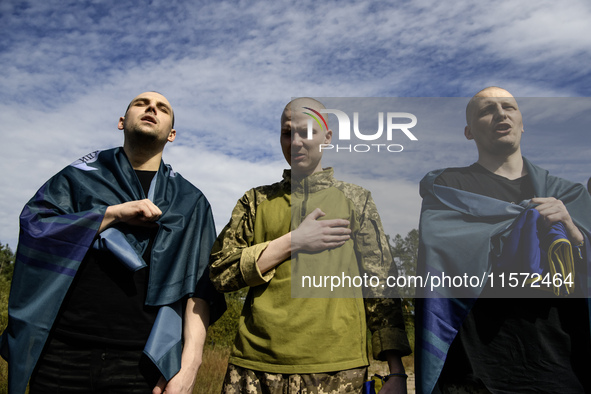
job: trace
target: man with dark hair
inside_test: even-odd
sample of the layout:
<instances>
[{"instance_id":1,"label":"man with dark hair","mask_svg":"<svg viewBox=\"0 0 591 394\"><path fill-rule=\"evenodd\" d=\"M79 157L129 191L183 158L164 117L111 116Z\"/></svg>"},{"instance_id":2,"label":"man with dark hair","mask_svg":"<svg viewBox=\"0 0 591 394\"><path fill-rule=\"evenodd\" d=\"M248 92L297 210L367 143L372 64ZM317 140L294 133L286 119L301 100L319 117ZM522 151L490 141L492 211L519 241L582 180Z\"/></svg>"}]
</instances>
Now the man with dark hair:
<instances>
[{"instance_id":1,"label":"man with dark hair","mask_svg":"<svg viewBox=\"0 0 591 394\"><path fill-rule=\"evenodd\" d=\"M79 159L50 179L25 206L20 218L21 229L9 304L9 324L2 336L2 356L9 361L9 392L24 393L31 374L30 393L65 392L191 393L200 364L207 326L225 310L224 298L211 286L207 265L215 230L209 203L200 191L161 161L164 146L176 138L172 107L165 97L155 92L145 92L134 98L118 124L124 135L124 147L94 152Z\"/></svg>"},{"instance_id":2,"label":"man with dark hair","mask_svg":"<svg viewBox=\"0 0 591 394\"><path fill-rule=\"evenodd\" d=\"M283 181L249 190L237 203L229 223L221 233L212 250L211 265L211 279L218 290L227 292L249 287L223 387L223 393L259 393L314 392L336 393L359 392L367 375L367 358L366 329L371 330L374 358L388 361L392 373L383 388L382 393L406 393L406 377L400 357L410 353L399 299L364 298L304 298L292 297L292 282L298 285L292 269L307 272L305 267L313 266L335 273L341 271L368 272L385 277L393 265L392 258L376 207L368 191L360 187L334 179L332 168L322 168L320 144L330 144L332 133L324 122L314 123L312 135L308 135L308 113L317 113L325 107L313 98L299 98L287 104L281 118L281 147L291 170L285 170Z\"/></svg>"},{"instance_id":3,"label":"man with dark hair","mask_svg":"<svg viewBox=\"0 0 591 394\"><path fill-rule=\"evenodd\" d=\"M442 291L433 297L417 300L417 346L416 351L417 389L419 393L505 393L509 392L582 393L591 391L589 310L587 303L591 198L582 185L554 177L521 156L521 137L524 130L522 116L515 98L503 88L489 87L476 94L467 105L465 135L468 140L475 140L479 160L471 166L432 171L421 182L422 209L420 227L419 272L423 274L487 275L487 286L460 293ZM543 278L555 269L561 273L544 285L544 281L523 285L523 276ZM500 283L495 274L519 275L519 288ZM561 235L548 247L545 238L555 230ZM561 258L557 259L552 252L554 246L563 248ZM572 286L562 286L553 279L572 282Z\"/></svg>"}]
</instances>

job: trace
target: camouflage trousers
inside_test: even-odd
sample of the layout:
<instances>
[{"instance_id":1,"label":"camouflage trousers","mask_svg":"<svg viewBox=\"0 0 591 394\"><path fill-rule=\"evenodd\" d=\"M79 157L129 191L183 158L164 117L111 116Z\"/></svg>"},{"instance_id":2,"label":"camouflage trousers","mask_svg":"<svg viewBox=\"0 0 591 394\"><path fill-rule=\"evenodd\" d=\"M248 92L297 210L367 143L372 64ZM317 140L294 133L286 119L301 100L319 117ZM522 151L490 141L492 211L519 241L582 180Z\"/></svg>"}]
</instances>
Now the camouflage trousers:
<instances>
[{"instance_id":1,"label":"camouflage trousers","mask_svg":"<svg viewBox=\"0 0 591 394\"><path fill-rule=\"evenodd\" d=\"M256 371L229 364L222 389L222 394L328 394L361 393L363 384L367 377L367 367L353 369L342 371L327 373L301 374L278 374Z\"/></svg>"}]
</instances>

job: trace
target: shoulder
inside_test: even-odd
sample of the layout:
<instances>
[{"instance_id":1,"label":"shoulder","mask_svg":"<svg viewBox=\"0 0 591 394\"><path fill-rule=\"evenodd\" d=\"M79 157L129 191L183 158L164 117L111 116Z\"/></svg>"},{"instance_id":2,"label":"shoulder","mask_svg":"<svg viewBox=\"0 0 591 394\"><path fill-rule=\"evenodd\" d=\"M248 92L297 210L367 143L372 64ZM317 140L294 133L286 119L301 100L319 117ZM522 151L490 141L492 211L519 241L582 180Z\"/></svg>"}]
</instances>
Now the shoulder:
<instances>
[{"instance_id":1,"label":"shoulder","mask_svg":"<svg viewBox=\"0 0 591 394\"><path fill-rule=\"evenodd\" d=\"M348 197L356 197L363 196L366 198L371 194L368 190L358 185L334 179L333 186L344 193Z\"/></svg>"},{"instance_id":2,"label":"shoulder","mask_svg":"<svg viewBox=\"0 0 591 394\"><path fill-rule=\"evenodd\" d=\"M105 158L103 152L109 152L102 150L96 150L80 157L58 171L55 175L50 178L46 184L58 184L63 183L63 186L58 186L61 188L63 187L68 188L73 184L78 184L85 181L86 179L98 177L96 176L103 171ZM108 151L114 150L113 148Z\"/></svg>"},{"instance_id":3,"label":"shoulder","mask_svg":"<svg viewBox=\"0 0 591 394\"><path fill-rule=\"evenodd\" d=\"M345 198L351 202L354 208L359 214L371 212L377 210L370 191L358 185L346 182L335 180L333 187L341 192Z\"/></svg>"},{"instance_id":4,"label":"shoulder","mask_svg":"<svg viewBox=\"0 0 591 394\"><path fill-rule=\"evenodd\" d=\"M474 165L469 166L461 167L451 167L443 169L438 176L433 179L433 183L446 186L452 186L459 183L467 178L471 177L479 173L478 168Z\"/></svg>"},{"instance_id":5,"label":"shoulder","mask_svg":"<svg viewBox=\"0 0 591 394\"><path fill-rule=\"evenodd\" d=\"M164 169L160 169L157 176L165 177L167 178L165 183L167 191L167 193L172 193L169 198L177 199L184 204L190 204L201 209L211 209L208 200L202 191L196 186L177 172L175 172L169 164L164 164Z\"/></svg>"},{"instance_id":6,"label":"shoulder","mask_svg":"<svg viewBox=\"0 0 591 394\"><path fill-rule=\"evenodd\" d=\"M574 192L580 194L587 191L583 185L569 180L552 175L546 170L532 163L524 158L524 162L528 171L528 175L531 179L535 186L536 191L539 196L548 197L552 196L558 198L558 196Z\"/></svg>"},{"instance_id":7,"label":"shoulder","mask_svg":"<svg viewBox=\"0 0 591 394\"><path fill-rule=\"evenodd\" d=\"M245 192L241 200L247 200L252 202L258 205L263 201L271 199L279 196L289 192L289 183L285 181L281 181L268 185L264 185L255 187Z\"/></svg>"},{"instance_id":8,"label":"shoulder","mask_svg":"<svg viewBox=\"0 0 591 394\"><path fill-rule=\"evenodd\" d=\"M560 196L567 194L572 194L581 195L586 197L589 193L583 184L574 182L566 179L551 175L548 175L547 180L547 192L548 196L553 196L560 199L559 195Z\"/></svg>"},{"instance_id":9,"label":"shoulder","mask_svg":"<svg viewBox=\"0 0 591 394\"><path fill-rule=\"evenodd\" d=\"M286 184L284 180L273 184L258 186L248 190L238 200L233 210L232 216L234 217L241 216L246 214L255 217L259 206L267 201L290 193L289 188L289 183Z\"/></svg>"},{"instance_id":10,"label":"shoulder","mask_svg":"<svg viewBox=\"0 0 591 394\"><path fill-rule=\"evenodd\" d=\"M90 166L98 160L101 150L97 150L83 156L79 158L73 162L66 168L70 167L85 171L94 171L96 167Z\"/></svg>"},{"instance_id":11,"label":"shoulder","mask_svg":"<svg viewBox=\"0 0 591 394\"><path fill-rule=\"evenodd\" d=\"M434 185L448 186L455 189L464 190L469 189L472 185L480 183L482 180L483 176L486 176L484 168L483 168L475 163L469 166L459 167L451 167L434 170L426 174L420 182L419 192L421 197L425 198L426 195L433 194L433 189Z\"/></svg>"}]
</instances>

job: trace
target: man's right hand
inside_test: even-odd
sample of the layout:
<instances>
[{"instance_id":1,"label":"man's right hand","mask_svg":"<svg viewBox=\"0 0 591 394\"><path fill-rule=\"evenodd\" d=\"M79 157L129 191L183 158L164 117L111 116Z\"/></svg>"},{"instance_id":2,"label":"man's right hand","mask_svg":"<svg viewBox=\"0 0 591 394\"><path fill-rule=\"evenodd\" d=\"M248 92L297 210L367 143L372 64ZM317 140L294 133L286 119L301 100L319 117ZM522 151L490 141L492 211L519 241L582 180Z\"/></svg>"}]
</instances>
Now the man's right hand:
<instances>
[{"instance_id":1,"label":"man's right hand","mask_svg":"<svg viewBox=\"0 0 591 394\"><path fill-rule=\"evenodd\" d=\"M99 229L99 233L116 223L123 222L135 226L143 226L148 227L155 226L155 221L159 219L162 214L161 210L151 201L147 198L142 200L126 202L121 204L110 206L106 210L105 215Z\"/></svg>"},{"instance_id":2,"label":"man's right hand","mask_svg":"<svg viewBox=\"0 0 591 394\"><path fill-rule=\"evenodd\" d=\"M266 249L260 255L256 263L261 273L264 274L285 260L291 255L300 251L317 252L342 246L350 238L351 230L347 227L351 224L346 219L316 220L326 214L317 208L305 218L298 228L270 242Z\"/></svg>"},{"instance_id":3,"label":"man's right hand","mask_svg":"<svg viewBox=\"0 0 591 394\"><path fill-rule=\"evenodd\" d=\"M320 208L316 208L314 211L307 215L298 228L292 231L291 237L292 249L292 254L299 251L316 252L331 249L341 246L350 238L351 231L348 227L350 222L344 219L317 220L326 215Z\"/></svg>"}]
</instances>

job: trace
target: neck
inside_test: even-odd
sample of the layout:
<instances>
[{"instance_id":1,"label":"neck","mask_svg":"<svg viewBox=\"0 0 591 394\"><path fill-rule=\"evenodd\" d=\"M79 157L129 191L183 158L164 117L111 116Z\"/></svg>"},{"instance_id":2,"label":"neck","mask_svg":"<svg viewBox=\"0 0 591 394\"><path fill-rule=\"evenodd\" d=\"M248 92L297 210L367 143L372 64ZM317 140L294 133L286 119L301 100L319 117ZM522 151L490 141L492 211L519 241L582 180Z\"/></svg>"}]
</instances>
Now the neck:
<instances>
[{"instance_id":1,"label":"neck","mask_svg":"<svg viewBox=\"0 0 591 394\"><path fill-rule=\"evenodd\" d=\"M134 149L128 146L128 144L124 144L123 148L134 170L153 171L158 171L162 158L162 151L154 152L150 152L143 149Z\"/></svg>"},{"instance_id":2,"label":"neck","mask_svg":"<svg viewBox=\"0 0 591 394\"><path fill-rule=\"evenodd\" d=\"M293 168L292 167L291 174L291 179L299 181L315 173L323 171L322 170L321 166L320 168L308 173L298 172L294 172Z\"/></svg>"},{"instance_id":3,"label":"neck","mask_svg":"<svg viewBox=\"0 0 591 394\"><path fill-rule=\"evenodd\" d=\"M294 173L292 169L291 176L292 181L300 181L308 176L310 174Z\"/></svg>"},{"instance_id":4,"label":"neck","mask_svg":"<svg viewBox=\"0 0 591 394\"><path fill-rule=\"evenodd\" d=\"M502 156L486 155L480 154L477 163L481 165L488 170L500 176L513 180L521 177L527 175L527 172L524 165L520 150L519 148L517 151L508 156Z\"/></svg>"}]
</instances>

